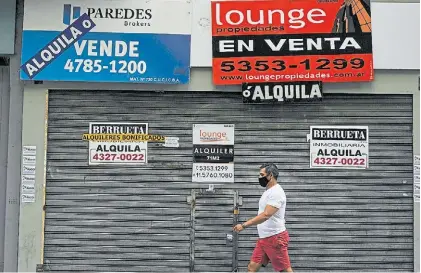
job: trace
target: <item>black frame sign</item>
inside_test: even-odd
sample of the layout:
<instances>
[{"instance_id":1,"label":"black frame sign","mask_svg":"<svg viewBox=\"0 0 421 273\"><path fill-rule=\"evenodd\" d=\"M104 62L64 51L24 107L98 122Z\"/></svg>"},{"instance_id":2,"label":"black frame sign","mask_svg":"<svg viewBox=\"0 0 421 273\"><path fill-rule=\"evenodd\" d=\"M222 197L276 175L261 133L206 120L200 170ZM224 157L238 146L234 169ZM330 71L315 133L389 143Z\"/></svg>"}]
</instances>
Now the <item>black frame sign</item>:
<instances>
[{"instance_id":1,"label":"black frame sign","mask_svg":"<svg viewBox=\"0 0 421 273\"><path fill-rule=\"evenodd\" d=\"M283 103L287 102L310 101L321 100L323 96L322 83L321 81L302 81L304 82L274 83L242 83L242 89L243 103Z\"/></svg>"},{"instance_id":2,"label":"black frame sign","mask_svg":"<svg viewBox=\"0 0 421 273\"><path fill-rule=\"evenodd\" d=\"M234 161L234 145L193 145L193 153L194 157L193 158L194 162L203 163L229 163Z\"/></svg>"}]
</instances>

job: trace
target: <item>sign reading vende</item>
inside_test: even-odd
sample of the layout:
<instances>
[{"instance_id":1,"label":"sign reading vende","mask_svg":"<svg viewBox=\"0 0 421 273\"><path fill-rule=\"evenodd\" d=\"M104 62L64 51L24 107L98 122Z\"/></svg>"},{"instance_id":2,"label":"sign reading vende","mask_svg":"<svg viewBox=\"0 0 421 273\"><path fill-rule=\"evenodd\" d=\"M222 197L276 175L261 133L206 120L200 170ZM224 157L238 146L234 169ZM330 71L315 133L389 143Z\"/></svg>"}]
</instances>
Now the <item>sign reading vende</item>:
<instances>
[{"instance_id":1,"label":"sign reading vende","mask_svg":"<svg viewBox=\"0 0 421 273\"><path fill-rule=\"evenodd\" d=\"M261 1L212 1L213 79L214 83L222 85L262 82L318 81L327 82L373 81L373 67L370 2L366 0L336 0L328 1L320 0L298 1L263 0Z\"/></svg>"},{"instance_id":2,"label":"sign reading vende","mask_svg":"<svg viewBox=\"0 0 421 273\"><path fill-rule=\"evenodd\" d=\"M25 1L22 54L21 79L28 80L103 82L161 83L168 84L184 84L189 82L190 74L191 7L191 1L185 0L170 1L166 0L141 1L137 0L104 1L100 0L83 1L79 0L57 0L53 1L35 0Z\"/></svg>"}]
</instances>

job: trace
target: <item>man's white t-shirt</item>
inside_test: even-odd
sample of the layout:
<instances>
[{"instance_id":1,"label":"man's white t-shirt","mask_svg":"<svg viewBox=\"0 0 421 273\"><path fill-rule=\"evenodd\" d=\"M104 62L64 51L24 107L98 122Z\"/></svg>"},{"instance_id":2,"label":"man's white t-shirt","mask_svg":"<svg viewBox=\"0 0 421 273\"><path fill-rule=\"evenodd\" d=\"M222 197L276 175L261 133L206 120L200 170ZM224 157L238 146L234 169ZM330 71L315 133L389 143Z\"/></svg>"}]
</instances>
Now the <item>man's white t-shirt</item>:
<instances>
[{"instance_id":1,"label":"man's white t-shirt","mask_svg":"<svg viewBox=\"0 0 421 273\"><path fill-rule=\"evenodd\" d=\"M258 215L264 212L266 206L269 205L278 208L278 211L262 224L257 225L259 237L262 238L266 238L280 233L286 230L285 224L285 220L286 196L284 191L281 186L277 184L264 192L261 197L259 203L259 208Z\"/></svg>"}]
</instances>

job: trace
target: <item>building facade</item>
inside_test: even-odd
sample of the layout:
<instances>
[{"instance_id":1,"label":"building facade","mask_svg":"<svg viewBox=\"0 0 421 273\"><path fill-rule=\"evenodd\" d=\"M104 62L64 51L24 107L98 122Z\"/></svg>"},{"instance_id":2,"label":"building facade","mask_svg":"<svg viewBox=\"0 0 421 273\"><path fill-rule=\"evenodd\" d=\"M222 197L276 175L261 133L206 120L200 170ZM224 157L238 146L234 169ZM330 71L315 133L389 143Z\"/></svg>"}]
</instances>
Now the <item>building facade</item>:
<instances>
[{"instance_id":1,"label":"building facade","mask_svg":"<svg viewBox=\"0 0 421 273\"><path fill-rule=\"evenodd\" d=\"M419 204L414 196L414 156L419 155L419 28L412 38L402 34L398 23L405 25L419 15L419 3L371 3L373 32L374 82L327 83L323 85L323 100L279 105L243 104L241 86L215 86L212 81L209 1L192 3L191 74L187 84L110 83L34 80L18 81L16 72L22 64L19 54L10 60L10 102L18 102L21 93L22 115L18 117L19 107L9 110L8 149L9 162L19 161L18 167L7 165L5 169L9 208L5 209L11 220L5 227L5 235L16 233L16 255L11 251L6 267L12 272L14 256L18 272L39 271L186 271L219 272L246 269L257 234L253 228L237 236L231 232L232 225L254 216L262 190L257 183L258 168L264 162L275 162L282 173L279 180L287 194L287 226L291 235L290 254L295 270L392 271L419 271ZM107 124L147 124L147 134L178 138L178 145L168 147L158 142L147 143L147 160L144 165L90 165L90 144L81 137L89 132L92 123ZM364 169L319 169L309 167L310 146L308 138L310 126L369 126L369 166ZM194 124L227 124L235 126L235 183L194 182L192 177ZM18 3L16 50L28 55L19 42L22 35L23 3ZM362 33L367 26L356 11L345 8L344 12L360 26ZM408 50L394 52L399 45L391 41L391 35L394 41L405 40ZM14 194L19 201L19 212L14 216L11 198ZM69 9L69 18L77 19L77 1ZM351 7L362 5L361 13L367 12L367 3L356 1ZM402 19L391 22L387 19L393 13ZM344 25L341 32L346 32L352 25ZM33 188L28 187L33 176Z\"/></svg>"}]
</instances>

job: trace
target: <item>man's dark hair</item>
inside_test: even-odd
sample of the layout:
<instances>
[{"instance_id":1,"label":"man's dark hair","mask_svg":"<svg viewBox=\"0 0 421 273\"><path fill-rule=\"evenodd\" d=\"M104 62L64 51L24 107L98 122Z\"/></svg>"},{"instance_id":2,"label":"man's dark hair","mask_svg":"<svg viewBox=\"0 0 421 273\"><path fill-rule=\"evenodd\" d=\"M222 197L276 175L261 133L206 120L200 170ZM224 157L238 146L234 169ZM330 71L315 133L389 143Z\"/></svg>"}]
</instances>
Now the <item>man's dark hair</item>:
<instances>
[{"instance_id":1,"label":"man's dark hair","mask_svg":"<svg viewBox=\"0 0 421 273\"><path fill-rule=\"evenodd\" d=\"M276 165L272 163L265 163L259 168L261 169L265 169L267 175L272 174L275 179L277 179L279 175L279 171Z\"/></svg>"}]
</instances>

